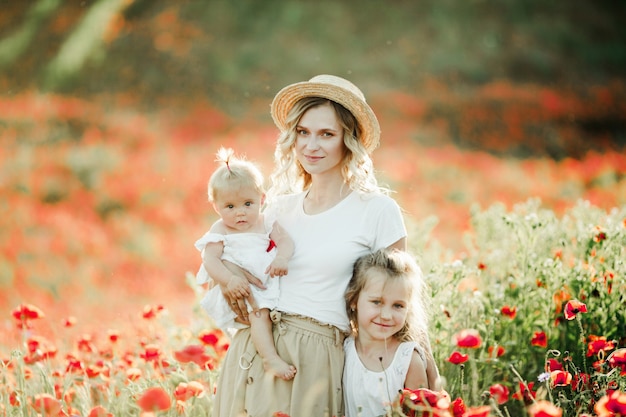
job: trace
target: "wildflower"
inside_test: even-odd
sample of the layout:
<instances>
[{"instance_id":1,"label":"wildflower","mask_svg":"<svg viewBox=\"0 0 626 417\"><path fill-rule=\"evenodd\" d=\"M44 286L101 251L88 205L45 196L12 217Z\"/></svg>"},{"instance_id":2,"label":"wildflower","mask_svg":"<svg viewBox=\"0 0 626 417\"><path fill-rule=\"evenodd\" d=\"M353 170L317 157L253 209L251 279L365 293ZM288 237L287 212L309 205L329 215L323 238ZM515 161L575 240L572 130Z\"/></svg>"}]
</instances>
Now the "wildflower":
<instances>
[{"instance_id":1,"label":"wildflower","mask_svg":"<svg viewBox=\"0 0 626 417\"><path fill-rule=\"evenodd\" d=\"M541 382L545 382L549 380L550 378L550 372L544 372L540 374L539 374L537 378L538 381Z\"/></svg>"},{"instance_id":2,"label":"wildflower","mask_svg":"<svg viewBox=\"0 0 626 417\"><path fill-rule=\"evenodd\" d=\"M28 329L31 327L30 320L34 320L43 318L45 316L42 310L31 304L21 304L12 311L12 315L17 322L17 327L21 329Z\"/></svg>"},{"instance_id":3,"label":"wildflower","mask_svg":"<svg viewBox=\"0 0 626 417\"><path fill-rule=\"evenodd\" d=\"M88 334L84 334L77 340L76 344L78 350L83 352L90 353L94 352L97 350L95 346L92 342L92 337Z\"/></svg>"},{"instance_id":4,"label":"wildflower","mask_svg":"<svg viewBox=\"0 0 626 417\"><path fill-rule=\"evenodd\" d=\"M160 313L164 311L166 309L161 305L152 306L150 305L146 305L143 310L142 315L143 318L149 320L154 319L160 315Z\"/></svg>"},{"instance_id":5,"label":"wildflower","mask_svg":"<svg viewBox=\"0 0 626 417\"><path fill-rule=\"evenodd\" d=\"M137 403L142 410L149 412L160 411L169 409L171 405L171 399L168 394L163 388L159 387L153 387L148 389L138 398Z\"/></svg>"},{"instance_id":6,"label":"wildflower","mask_svg":"<svg viewBox=\"0 0 626 417\"><path fill-rule=\"evenodd\" d=\"M75 316L69 316L64 319L63 318L62 325L65 327L73 327L77 322L77 320Z\"/></svg>"},{"instance_id":7,"label":"wildflower","mask_svg":"<svg viewBox=\"0 0 626 417\"><path fill-rule=\"evenodd\" d=\"M227 338L223 332L219 329L213 329L209 331L207 329L199 334L198 339L205 345L212 347L215 352L219 355L223 354L228 350L229 344Z\"/></svg>"},{"instance_id":8,"label":"wildflower","mask_svg":"<svg viewBox=\"0 0 626 417\"><path fill-rule=\"evenodd\" d=\"M533 336L531 340L531 345L540 347L545 348L547 347L547 337L544 331L538 331L533 334Z\"/></svg>"},{"instance_id":9,"label":"wildflower","mask_svg":"<svg viewBox=\"0 0 626 417\"><path fill-rule=\"evenodd\" d=\"M113 414L108 412L102 405L100 405L93 407L90 411L87 417L113 417Z\"/></svg>"},{"instance_id":10,"label":"wildflower","mask_svg":"<svg viewBox=\"0 0 626 417\"><path fill-rule=\"evenodd\" d=\"M460 353L461 352L455 351L454 351L447 360L451 363L457 365L465 362L469 359L469 355Z\"/></svg>"},{"instance_id":11,"label":"wildflower","mask_svg":"<svg viewBox=\"0 0 626 417\"><path fill-rule=\"evenodd\" d=\"M60 401L50 394L45 393L43 394L39 394L35 396L32 406L37 412L43 415L48 416L58 415L62 411L62 406Z\"/></svg>"},{"instance_id":12,"label":"wildflower","mask_svg":"<svg viewBox=\"0 0 626 417\"><path fill-rule=\"evenodd\" d=\"M487 265L485 263L481 262L479 262L477 266L479 270L485 270L487 269Z\"/></svg>"},{"instance_id":13,"label":"wildflower","mask_svg":"<svg viewBox=\"0 0 626 417\"><path fill-rule=\"evenodd\" d=\"M620 376L626 376L626 348L620 348L615 351L608 357L607 361L612 368L620 368Z\"/></svg>"},{"instance_id":14,"label":"wildflower","mask_svg":"<svg viewBox=\"0 0 626 417\"><path fill-rule=\"evenodd\" d=\"M507 402L509 398L509 389L503 385L498 383L491 386L489 390L491 395L496 401L500 405L501 405Z\"/></svg>"},{"instance_id":15,"label":"wildflower","mask_svg":"<svg viewBox=\"0 0 626 417\"><path fill-rule=\"evenodd\" d=\"M116 343L119 339L119 332L116 330L109 329L107 333L108 334L108 338L111 343Z\"/></svg>"},{"instance_id":16,"label":"wildflower","mask_svg":"<svg viewBox=\"0 0 626 417\"><path fill-rule=\"evenodd\" d=\"M155 362L159 360L161 358L162 354L160 349L157 345L151 344L145 346L144 351L144 352L140 354L140 357L144 359L147 362L151 362L149 361Z\"/></svg>"},{"instance_id":17,"label":"wildflower","mask_svg":"<svg viewBox=\"0 0 626 417\"><path fill-rule=\"evenodd\" d=\"M473 348L478 348L481 346L482 340L478 331L474 329L465 329L455 335L455 339L458 347Z\"/></svg>"},{"instance_id":18,"label":"wildflower","mask_svg":"<svg viewBox=\"0 0 626 417\"><path fill-rule=\"evenodd\" d=\"M615 341L607 341L605 336L600 337L594 335L590 335L589 338L590 342L588 343L587 352L586 356L589 357L594 355L598 355L601 352L606 352L615 349Z\"/></svg>"},{"instance_id":19,"label":"wildflower","mask_svg":"<svg viewBox=\"0 0 626 417\"><path fill-rule=\"evenodd\" d=\"M204 395L204 386L200 382L196 381L191 381L189 382L180 382L176 388L174 392L174 397L178 400L185 401L193 397L200 397Z\"/></svg>"},{"instance_id":20,"label":"wildflower","mask_svg":"<svg viewBox=\"0 0 626 417\"><path fill-rule=\"evenodd\" d=\"M453 414L453 417L460 417L464 416L467 408L462 398L461 397L457 397L452 403L451 405L451 409Z\"/></svg>"},{"instance_id":21,"label":"wildflower","mask_svg":"<svg viewBox=\"0 0 626 417\"><path fill-rule=\"evenodd\" d=\"M567 371L557 370L558 371L553 371L550 373L550 377L553 386L565 386L570 385L570 384L572 380L572 375L568 372Z\"/></svg>"},{"instance_id":22,"label":"wildflower","mask_svg":"<svg viewBox=\"0 0 626 417\"><path fill-rule=\"evenodd\" d=\"M563 366L558 360L551 358L546 361L546 369L550 372L563 369Z\"/></svg>"},{"instance_id":23,"label":"wildflower","mask_svg":"<svg viewBox=\"0 0 626 417\"><path fill-rule=\"evenodd\" d=\"M506 316L510 318L510 319L514 319L516 315L517 309L516 311L516 307L511 307L506 305L504 306L503 306L501 310L501 314Z\"/></svg>"},{"instance_id":24,"label":"wildflower","mask_svg":"<svg viewBox=\"0 0 626 417\"><path fill-rule=\"evenodd\" d=\"M524 383L526 382L519 382L519 390L515 392L512 396L514 399L528 403L532 402L536 395L536 391L533 391L534 386L534 382Z\"/></svg>"},{"instance_id":25,"label":"wildflower","mask_svg":"<svg viewBox=\"0 0 626 417\"><path fill-rule=\"evenodd\" d=\"M179 351L175 351L174 356L176 360L182 363L187 363L192 362L197 364L198 366L203 367L209 362L213 359L205 353L205 348L201 345L189 345Z\"/></svg>"},{"instance_id":26,"label":"wildflower","mask_svg":"<svg viewBox=\"0 0 626 417\"><path fill-rule=\"evenodd\" d=\"M141 369L135 367L131 367L126 370L126 377L131 381L135 381L142 377L142 373Z\"/></svg>"},{"instance_id":27,"label":"wildflower","mask_svg":"<svg viewBox=\"0 0 626 417\"><path fill-rule=\"evenodd\" d=\"M400 391L399 401L405 412L412 416L415 416L415 411L421 407L426 407L432 412L434 416L449 416L450 398L446 391L437 392L425 388L421 388L416 390L404 389Z\"/></svg>"},{"instance_id":28,"label":"wildflower","mask_svg":"<svg viewBox=\"0 0 626 417\"><path fill-rule=\"evenodd\" d=\"M626 393L618 391L612 391L598 400L594 407L594 411L597 413L598 417L614 417L626 415Z\"/></svg>"},{"instance_id":29,"label":"wildflower","mask_svg":"<svg viewBox=\"0 0 626 417\"><path fill-rule=\"evenodd\" d=\"M569 300L566 305L564 315L567 320L573 320L578 313L587 313L587 308L585 304L577 300Z\"/></svg>"},{"instance_id":30,"label":"wildflower","mask_svg":"<svg viewBox=\"0 0 626 417\"><path fill-rule=\"evenodd\" d=\"M488 349L489 356L493 358L494 357L501 357L505 352L504 346L498 345L496 346L489 346Z\"/></svg>"},{"instance_id":31,"label":"wildflower","mask_svg":"<svg viewBox=\"0 0 626 417\"><path fill-rule=\"evenodd\" d=\"M528 407L528 413L530 417L561 417L564 411L547 400L539 400Z\"/></svg>"}]
</instances>

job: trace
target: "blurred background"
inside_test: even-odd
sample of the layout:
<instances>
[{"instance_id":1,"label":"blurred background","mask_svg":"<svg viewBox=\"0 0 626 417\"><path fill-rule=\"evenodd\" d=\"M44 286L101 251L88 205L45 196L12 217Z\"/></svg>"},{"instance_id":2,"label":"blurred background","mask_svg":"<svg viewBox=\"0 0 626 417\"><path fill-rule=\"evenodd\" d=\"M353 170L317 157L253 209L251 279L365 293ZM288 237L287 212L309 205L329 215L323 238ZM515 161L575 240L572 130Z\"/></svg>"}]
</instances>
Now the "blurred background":
<instances>
[{"instance_id":1,"label":"blurred background","mask_svg":"<svg viewBox=\"0 0 626 417\"><path fill-rule=\"evenodd\" d=\"M391 187L405 211L415 252L436 246L444 259L463 255L471 208L498 203L512 205L530 198L539 198L546 208L560 212L581 198L608 210L626 203L626 24L625 1L539 0L302 1L124 0L0 0L0 303L7 312L22 301L47 305L60 317L69 314L123 319L146 303L162 303L184 317L194 296L185 274L196 272L201 258L192 245L216 218L206 201L206 182L214 167L214 152L223 144L256 161L269 175L276 132L269 115L269 102L281 87L325 72L348 78L361 88L380 119L383 132L382 145L373 155L381 181Z\"/></svg>"}]
</instances>

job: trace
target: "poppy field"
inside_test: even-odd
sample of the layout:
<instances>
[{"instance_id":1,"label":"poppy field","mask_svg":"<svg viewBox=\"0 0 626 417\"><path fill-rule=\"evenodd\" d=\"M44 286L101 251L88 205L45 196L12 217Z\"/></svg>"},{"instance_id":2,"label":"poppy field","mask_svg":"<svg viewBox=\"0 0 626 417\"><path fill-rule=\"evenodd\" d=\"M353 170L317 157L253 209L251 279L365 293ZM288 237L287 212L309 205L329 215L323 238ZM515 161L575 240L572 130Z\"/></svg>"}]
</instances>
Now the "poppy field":
<instances>
[{"instance_id":1,"label":"poppy field","mask_svg":"<svg viewBox=\"0 0 626 417\"><path fill-rule=\"evenodd\" d=\"M370 100L381 121L383 140L373 157L381 183L389 185L405 213L410 248L420 262L431 290L431 341L447 395L426 391L402 392L394 402L395 416L626 416L626 158L621 140L626 89L620 83L577 91L492 81L467 93L431 81L419 93L381 93ZM192 283L201 258L192 243L217 219L206 199L206 181L215 167L214 154L220 146L232 147L270 174L276 129L266 117L268 103L253 105L237 121L203 100L164 104L163 110L141 111L123 95L91 100L59 95L28 92L0 98L0 325L0 416L211 416L212 397L229 340L199 308L200 289ZM607 118L619 124L593 124Z\"/></svg>"}]
</instances>

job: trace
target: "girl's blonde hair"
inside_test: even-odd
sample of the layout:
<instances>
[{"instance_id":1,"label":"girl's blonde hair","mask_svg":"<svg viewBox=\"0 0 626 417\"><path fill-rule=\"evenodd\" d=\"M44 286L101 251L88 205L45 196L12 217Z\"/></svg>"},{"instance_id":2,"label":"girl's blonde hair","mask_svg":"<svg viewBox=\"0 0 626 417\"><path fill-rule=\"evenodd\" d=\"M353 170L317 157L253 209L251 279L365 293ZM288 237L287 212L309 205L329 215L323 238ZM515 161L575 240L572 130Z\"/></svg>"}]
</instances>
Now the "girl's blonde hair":
<instances>
[{"instance_id":1,"label":"girl's blonde hair","mask_svg":"<svg viewBox=\"0 0 626 417\"><path fill-rule=\"evenodd\" d=\"M407 252L396 249L383 249L360 257L355 263L352 277L345 292L346 310L354 335L358 334L357 315L356 306L360 294L365 287L371 275L371 270L377 270L386 275L386 282L401 280L405 282L410 293L406 319L402 328L393 336L401 342L410 341L416 341L425 349L429 350L427 303L424 281L421 270L412 255Z\"/></svg>"},{"instance_id":2,"label":"girl's blonde hair","mask_svg":"<svg viewBox=\"0 0 626 417\"><path fill-rule=\"evenodd\" d=\"M253 188L261 195L265 193L264 178L261 172L255 164L242 158L236 157L232 149L221 147L216 154L216 161L221 165L211 176L208 183L208 198L210 202L215 202L220 191L237 189L247 187Z\"/></svg>"},{"instance_id":3,"label":"girl's blonde hair","mask_svg":"<svg viewBox=\"0 0 626 417\"><path fill-rule=\"evenodd\" d=\"M295 103L289 112L286 122L288 128L281 133L278 139L274 154L275 168L271 176L272 184L270 191L272 196L297 192L307 189L311 184L311 176L300 164L295 156L294 148L297 135L296 128L303 114L309 109L328 104L332 106L336 113L343 131L343 141L345 146L341 172L345 183L353 190L369 193L373 192L388 193L388 190L378 185L371 158L360 140L362 134L361 128L353 114L341 105L329 99L318 97L304 97Z\"/></svg>"}]
</instances>

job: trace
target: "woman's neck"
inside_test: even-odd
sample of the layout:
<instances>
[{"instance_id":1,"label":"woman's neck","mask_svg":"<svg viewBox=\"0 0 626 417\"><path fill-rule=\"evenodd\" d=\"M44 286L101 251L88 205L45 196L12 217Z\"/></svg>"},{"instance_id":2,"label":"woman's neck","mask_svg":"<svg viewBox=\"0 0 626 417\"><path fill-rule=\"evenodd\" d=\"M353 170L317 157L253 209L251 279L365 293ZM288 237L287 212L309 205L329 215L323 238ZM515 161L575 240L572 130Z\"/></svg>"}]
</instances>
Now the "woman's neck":
<instances>
[{"instance_id":1,"label":"woman's neck","mask_svg":"<svg viewBox=\"0 0 626 417\"><path fill-rule=\"evenodd\" d=\"M339 180L322 181L321 179L314 180L306 194L304 201L304 209L307 214L317 214L332 208L349 195L352 191L348 185L343 182L343 179Z\"/></svg>"}]
</instances>

